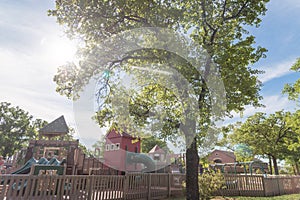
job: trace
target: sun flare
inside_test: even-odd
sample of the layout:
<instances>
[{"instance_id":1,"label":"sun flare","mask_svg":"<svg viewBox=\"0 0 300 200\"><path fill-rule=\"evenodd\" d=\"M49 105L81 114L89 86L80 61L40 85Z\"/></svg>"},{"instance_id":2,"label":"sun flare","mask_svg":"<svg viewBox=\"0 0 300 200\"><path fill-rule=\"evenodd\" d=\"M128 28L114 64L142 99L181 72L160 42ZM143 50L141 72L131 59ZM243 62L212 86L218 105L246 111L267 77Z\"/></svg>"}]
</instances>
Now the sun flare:
<instances>
[{"instance_id":1,"label":"sun flare","mask_svg":"<svg viewBox=\"0 0 300 200\"><path fill-rule=\"evenodd\" d=\"M58 37L44 38L42 39L41 43L44 47L47 58L51 60L51 61L61 65L61 64L65 64L67 62L75 62L76 57L75 56L77 49L77 45L73 42L67 38L63 37L60 37L56 36Z\"/></svg>"}]
</instances>

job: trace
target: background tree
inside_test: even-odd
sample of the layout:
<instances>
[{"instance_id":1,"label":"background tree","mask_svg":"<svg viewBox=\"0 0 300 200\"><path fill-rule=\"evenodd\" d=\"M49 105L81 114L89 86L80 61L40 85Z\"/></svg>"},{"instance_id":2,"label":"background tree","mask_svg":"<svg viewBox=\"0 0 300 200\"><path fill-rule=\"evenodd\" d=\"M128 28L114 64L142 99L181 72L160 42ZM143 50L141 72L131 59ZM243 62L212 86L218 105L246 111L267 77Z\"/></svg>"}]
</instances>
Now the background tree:
<instances>
[{"instance_id":1,"label":"background tree","mask_svg":"<svg viewBox=\"0 0 300 200\"><path fill-rule=\"evenodd\" d=\"M283 90L283 93L287 93L289 95L289 99L295 100L299 100L300 90L300 79L299 79L294 83L292 83L286 84ZM299 57L291 68L291 70L298 72L300 71L300 59Z\"/></svg>"},{"instance_id":2,"label":"background tree","mask_svg":"<svg viewBox=\"0 0 300 200\"><path fill-rule=\"evenodd\" d=\"M48 122L44 120L40 119L36 119L32 121L30 126L29 128L29 132L33 133L32 134L32 138L30 139L38 139L39 135L39 132L38 131L42 128L48 124Z\"/></svg>"},{"instance_id":3,"label":"background tree","mask_svg":"<svg viewBox=\"0 0 300 200\"><path fill-rule=\"evenodd\" d=\"M254 155L252 151L249 146L248 146L244 144L237 144L234 153L236 157L236 161L241 162L253 161L254 159Z\"/></svg>"},{"instance_id":4,"label":"background tree","mask_svg":"<svg viewBox=\"0 0 300 200\"><path fill-rule=\"evenodd\" d=\"M102 157L103 159L105 148L105 140L104 136L101 136L99 140L95 142L92 146L94 149L95 155L98 157ZM97 149L100 151L98 155L97 152L98 154Z\"/></svg>"},{"instance_id":5,"label":"background tree","mask_svg":"<svg viewBox=\"0 0 300 200\"><path fill-rule=\"evenodd\" d=\"M143 153L147 153L156 145L157 145L162 149L166 152L164 153L170 153L170 149L168 147L166 142L159 139L154 136L150 135L152 136L142 138L141 145L141 149Z\"/></svg>"},{"instance_id":6,"label":"background tree","mask_svg":"<svg viewBox=\"0 0 300 200\"><path fill-rule=\"evenodd\" d=\"M33 121L32 116L27 112L18 107L13 107L10 103L4 102L0 102L0 136L1 134L0 141L0 154L4 156L11 156L18 150L27 145L28 140L33 139L37 137L37 129L40 125L44 124L44 121L39 119Z\"/></svg>"},{"instance_id":7,"label":"background tree","mask_svg":"<svg viewBox=\"0 0 300 200\"><path fill-rule=\"evenodd\" d=\"M285 161L289 163L293 168L294 172L294 174L299 175L300 173L300 110L298 110L294 113L292 113L287 116L286 121L287 126L289 126L292 133L290 136L285 139L286 147L287 148L285 157Z\"/></svg>"},{"instance_id":8,"label":"background tree","mask_svg":"<svg viewBox=\"0 0 300 200\"><path fill-rule=\"evenodd\" d=\"M253 105L258 106L260 97L258 93L260 86L256 76L259 72L248 67L248 65L257 61L264 55L265 49L260 47L254 48L254 37L245 28L249 26L258 26L261 21L260 16L266 12L265 4L268 0L257 0L219 1L206 0L196 1L192 0L182 1L135 1L125 2L121 0L117 1L97 1L57 1L57 7L49 13L56 17L59 23L67 26L67 34L73 38L79 37L85 41L85 48L81 50L83 60L78 68L74 64L70 64L60 69L54 79L57 84L57 92L71 98L78 97L78 93L93 75L100 71L99 66L106 68L110 71L123 64L154 62L166 64L182 74L196 93L192 97L197 100L199 111L199 118L191 117L183 126L195 128L183 130L185 136L192 135L197 135L187 149L186 157L187 165L187 199L199 199L197 175L199 159L198 154L198 147L203 144L203 138L206 134L209 127L212 123L211 119L212 115L211 110L213 105L207 85L205 81L212 70L211 60L206 63L202 74L194 70L190 63L168 52L149 49L127 53L121 60L111 60L105 67L88 60L93 52L94 47L99 43L123 31L141 27L163 27L186 33L198 44L204 47L212 61L218 66L216 70L220 72L226 88L227 109L222 115L230 115L230 111L234 110L239 111L243 110L245 105ZM166 114L170 114L165 122L162 134L167 138L178 133L179 123L177 116L181 114L173 107L166 107ZM107 107L101 111L103 120L114 121L114 115ZM172 100L173 94L167 91L160 96L166 101L158 101L163 106L167 106L167 102ZM135 116L149 117L149 112L140 112L131 114ZM151 104L154 97L150 97L150 101L142 103L141 108ZM155 95L161 93L162 88L156 87ZM114 87L109 87L107 96L111 95ZM138 102L138 98L132 100L133 107ZM103 101L108 105L111 101ZM111 83L108 79L105 83ZM142 96L147 96L145 92Z\"/></svg>"},{"instance_id":9,"label":"background tree","mask_svg":"<svg viewBox=\"0 0 300 200\"><path fill-rule=\"evenodd\" d=\"M233 133L230 137L234 143L238 144L242 143L248 145L252 152L256 155L263 155L267 156L271 158L273 163L275 174L278 175L279 173L277 163L277 159L284 159L290 153L287 147L286 141L294 137L294 134L290 127L286 122L287 118L290 114L282 111L279 111L274 114L270 114L268 117L265 113L256 113L255 115L251 116L243 123L239 123L239 125L234 128Z\"/></svg>"}]
</instances>

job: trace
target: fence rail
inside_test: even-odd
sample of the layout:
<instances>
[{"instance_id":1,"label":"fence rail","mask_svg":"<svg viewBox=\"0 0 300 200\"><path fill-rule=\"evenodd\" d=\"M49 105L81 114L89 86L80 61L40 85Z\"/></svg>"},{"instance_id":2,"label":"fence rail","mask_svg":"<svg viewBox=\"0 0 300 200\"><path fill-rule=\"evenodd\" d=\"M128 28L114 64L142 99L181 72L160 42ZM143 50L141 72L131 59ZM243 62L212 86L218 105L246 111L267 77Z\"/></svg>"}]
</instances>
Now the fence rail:
<instances>
[{"instance_id":1,"label":"fence rail","mask_svg":"<svg viewBox=\"0 0 300 200\"><path fill-rule=\"evenodd\" d=\"M256 196L254 197L263 196L274 196L278 195L289 194L300 193L300 176L271 176L265 177L262 175L233 175L228 174L224 175L225 179L225 187L217 191L215 195L232 196Z\"/></svg>"},{"instance_id":2,"label":"fence rail","mask_svg":"<svg viewBox=\"0 0 300 200\"><path fill-rule=\"evenodd\" d=\"M113 175L43 175L1 175L0 195L0 199L83 199L119 200L140 199L153 199L164 198L172 196L183 196L182 186L182 182L185 178L185 175L177 174L140 174L127 174L123 176Z\"/></svg>"}]
</instances>

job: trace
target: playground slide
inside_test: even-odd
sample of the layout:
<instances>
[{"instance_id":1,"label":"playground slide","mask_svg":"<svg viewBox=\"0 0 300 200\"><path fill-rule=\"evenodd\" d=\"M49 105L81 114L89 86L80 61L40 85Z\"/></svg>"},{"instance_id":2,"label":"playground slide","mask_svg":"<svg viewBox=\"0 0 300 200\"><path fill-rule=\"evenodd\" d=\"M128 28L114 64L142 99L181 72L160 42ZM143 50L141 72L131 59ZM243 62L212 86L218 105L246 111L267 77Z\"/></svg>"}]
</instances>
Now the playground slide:
<instances>
[{"instance_id":1,"label":"playground slide","mask_svg":"<svg viewBox=\"0 0 300 200\"><path fill-rule=\"evenodd\" d=\"M27 161L24 165L24 166L17 170L11 173L14 174L26 174L30 172L30 169L33 164L37 164L38 161L36 159L32 158L31 159Z\"/></svg>"},{"instance_id":2,"label":"playground slide","mask_svg":"<svg viewBox=\"0 0 300 200\"><path fill-rule=\"evenodd\" d=\"M155 164L152 158L144 154L137 153L127 152L127 162L132 163L143 163L146 167L147 168L142 171L145 171L150 172L155 170Z\"/></svg>"},{"instance_id":3,"label":"playground slide","mask_svg":"<svg viewBox=\"0 0 300 200\"><path fill-rule=\"evenodd\" d=\"M28 174L30 171L31 167L33 164L44 165L52 165L57 166L61 165L62 162L59 161L55 158L51 158L49 161L45 158L43 157L37 161L36 159L32 158L26 162L24 166L14 172L11 173L14 174Z\"/></svg>"}]
</instances>

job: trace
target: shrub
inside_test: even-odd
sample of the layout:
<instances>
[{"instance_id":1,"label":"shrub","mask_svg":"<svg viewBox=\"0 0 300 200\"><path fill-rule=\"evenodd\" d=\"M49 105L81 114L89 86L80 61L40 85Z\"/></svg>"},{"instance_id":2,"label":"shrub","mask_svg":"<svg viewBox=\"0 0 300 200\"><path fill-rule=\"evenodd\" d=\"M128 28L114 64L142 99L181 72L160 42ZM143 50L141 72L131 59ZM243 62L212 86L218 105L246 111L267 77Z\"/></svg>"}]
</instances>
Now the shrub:
<instances>
[{"instance_id":1,"label":"shrub","mask_svg":"<svg viewBox=\"0 0 300 200\"><path fill-rule=\"evenodd\" d=\"M200 200L205 200L210 199L214 192L225 187L225 180L223 174L219 171L216 172L212 171L208 171L210 172L206 172L201 175L200 174L198 179L199 185Z\"/></svg>"},{"instance_id":2,"label":"shrub","mask_svg":"<svg viewBox=\"0 0 300 200\"><path fill-rule=\"evenodd\" d=\"M200 200L207 200L211 198L216 191L225 187L226 187L225 183L225 179L223 175L220 171L214 172L216 171L207 171L200 175L199 174L198 180L199 184L199 188ZM183 182L183 191L185 194L186 190L186 184L187 183Z\"/></svg>"}]
</instances>

